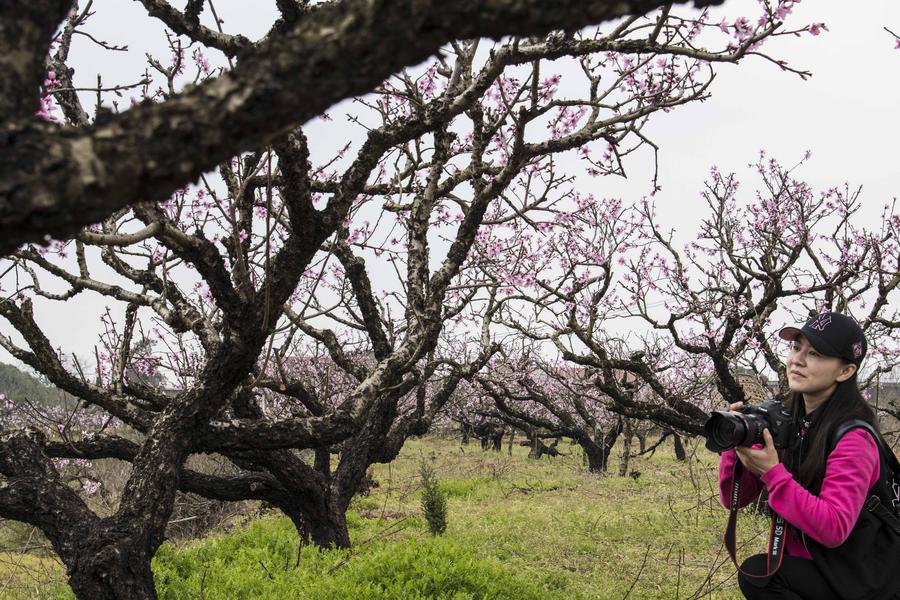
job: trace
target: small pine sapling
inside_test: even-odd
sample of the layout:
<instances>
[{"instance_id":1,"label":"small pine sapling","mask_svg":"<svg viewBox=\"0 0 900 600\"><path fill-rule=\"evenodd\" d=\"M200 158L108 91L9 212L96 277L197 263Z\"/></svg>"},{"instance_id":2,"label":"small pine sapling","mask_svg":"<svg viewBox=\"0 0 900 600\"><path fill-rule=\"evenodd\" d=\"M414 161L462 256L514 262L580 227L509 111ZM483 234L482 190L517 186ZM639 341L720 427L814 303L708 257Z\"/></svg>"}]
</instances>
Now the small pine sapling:
<instances>
[{"instance_id":1,"label":"small pine sapling","mask_svg":"<svg viewBox=\"0 0 900 600\"><path fill-rule=\"evenodd\" d=\"M446 497L443 491L439 488L439 484L432 465L424 459L420 463L419 471L422 482L422 508L432 536L442 534L446 531L447 519Z\"/></svg>"}]
</instances>

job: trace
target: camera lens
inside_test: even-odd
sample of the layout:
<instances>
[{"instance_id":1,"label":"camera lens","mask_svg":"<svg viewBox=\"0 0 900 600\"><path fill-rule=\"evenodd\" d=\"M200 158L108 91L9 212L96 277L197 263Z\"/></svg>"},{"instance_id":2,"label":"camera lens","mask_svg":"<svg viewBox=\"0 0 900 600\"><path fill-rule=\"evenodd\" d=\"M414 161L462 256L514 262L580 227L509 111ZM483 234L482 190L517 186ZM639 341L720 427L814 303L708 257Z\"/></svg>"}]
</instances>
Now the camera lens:
<instances>
[{"instance_id":1,"label":"camera lens","mask_svg":"<svg viewBox=\"0 0 900 600\"><path fill-rule=\"evenodd\" d=\"M768 423L766 417L759 414L751 414L746 415L747 429L746 439L736 445L751 446L758 443L763 443L762 431L768 426Z\"/></svg>"},{"instance_id":2,"label":"camera lens","mask_svg":"<svg viewBox=\"0 0 900 600\"><path fill-rule=\"evenodd\" d=\"M748 429L742 415L736 415L729 412L720 411L713 413L704 425L704 433L707 438L706 447L712 451L721 452L742 444L747 438Z\"/></svg>"},{"instance_id":3,"label":"camera lens","mask_svg":"<svg viewBox=\"0 0 900 600\"><path fill-rule=\"evenodd\" d=\"M735 445L735 434L738 426L731 420L723 419L715 430L714 435L717 443L724 445L728 444Z\"/></svg>"}]
</instances>

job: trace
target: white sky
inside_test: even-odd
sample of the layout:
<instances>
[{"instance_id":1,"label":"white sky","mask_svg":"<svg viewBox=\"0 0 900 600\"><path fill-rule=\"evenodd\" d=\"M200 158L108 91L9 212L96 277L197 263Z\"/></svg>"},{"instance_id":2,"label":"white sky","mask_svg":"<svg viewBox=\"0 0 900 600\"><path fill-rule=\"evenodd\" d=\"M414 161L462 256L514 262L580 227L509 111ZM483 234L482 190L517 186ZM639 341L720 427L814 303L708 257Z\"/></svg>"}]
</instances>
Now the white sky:
<instances>
[{"instance_id":1,"label":"white sky","mask_svg":"<svg viewBox=\"0 0 900 600\"><path fill-rule=\"evenodd\" d=\"M849 182L852 187L863 185L864 214L875 223L883 205L898 195L897 142L900 137L900 121L896 117L900 100L900 51L884 27L900 31L900 4L894 0L872 0L863 4L836 0L809 0L797 6L788 23L795 28L811 22L825 22L830 31L818 36L779 39L764 47L766 52L814 74L807 82L763 60L751 57L737 66L719 65L710 100L656 115L645 130L660 147L660 192L657 197L658 214L679 230L692 231L705 205L698 195L711 166L748 175L742 189L750 193L756 184L746 167L764 149L784 164L794 164L810 149L813 157L798 174L817 190ZM98 71L106 84L135 82L143 71L147 51L164 60L169 56L161 26L147 18L140 3L117 0L95 0L96 15L87 29L95 36L113 44L129 44L128 53L112 53L101 50L81 36L74 40L70 63L76 68L76 85L94 85ZM36 315L52 342L68 354L91 356L100 331L99 314L110 301L86 291L63 306L58 303L36 302ZM629 179L583 177L576 185L584 191L636 200L650 191L651 155L647 153L632 157L626 165ZM275 16L274 2L218 1L216 5L227 32L241 32L254 40L266 31ZM754 0L728 0L713 12L715 22L723 15L730 22L742 15L755 20L759 10ZM313 155L327 155L344 141L332 133L329 137L310 136ZM9 324L0 320L0 332L12 334ZM9 355L0 349L0 362L14 362ZM210 24L208 9L203 18Z\"/></svg>"}]
</instances>

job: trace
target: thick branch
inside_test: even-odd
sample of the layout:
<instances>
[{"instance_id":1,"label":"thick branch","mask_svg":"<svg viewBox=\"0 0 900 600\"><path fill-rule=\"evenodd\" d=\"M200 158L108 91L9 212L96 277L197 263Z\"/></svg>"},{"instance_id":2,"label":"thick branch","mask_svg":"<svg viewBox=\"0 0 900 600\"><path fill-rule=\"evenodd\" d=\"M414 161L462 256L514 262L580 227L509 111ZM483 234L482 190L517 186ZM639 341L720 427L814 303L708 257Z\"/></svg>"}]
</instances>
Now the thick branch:
<instances>
[{"instance_id":1,"label":"thick branch","mask_svg":"<svg viewBox=\"0 0 900 600\"><path fill-rule=\"evenodd\" d=\"M97 521L97 517L90 511L74 490L63 483L53 465L41 448L45 440L42 434L34 430L16 431L3 431L0 436L0 517L27 522L40 528L52 543L56 551L64 558L72 558L79 531Z\"/></svg>"},{"instance_id":2,"label":"thick branch","mask_svg":"<svg viewBox=\"0 0 900 600\"><path fill-rule=\"evenodd\" d=\"M20 120L10 121L9 116L21 116L21 111L8 112L0 146L0 254L5 255L23 243L44 241L46 235L68 239L84 226L100 221L116 209L144 200L161 200L235 154L264 145L286 129L309 120L340 100L367 92L402 67L420 62L452 39L543 34L556 29L576 29L629 14L642 14L663 4L661 0L602 1L566 0L458 0L452 3L423 0L380 2L349 0L321 6L283 35L271 38L244 56L234 70L161 103L141 106L88 128L74 130ZM13 90L34 90L34 82L15 81ZM696 0L697 4L716 4L721 0Z\"/></svg>"},{"instance_id":3,"label":"thick branch","mask_svg":"<svg viewBox=\"0 0 900 600\"><path fill-rule=\"evenodd\" d=\"M16 119L29 119L39 110L39 90L46 74L44 64L54 32L74 3L70 0L39 0L29 1L15 0L0 4L0 90L0 117L4 121Z\"/></svg>"},{"instance_id":4,"label":"thick branch","mask_svg":"<svg viewBox=\"0 0 900 600\"><path fill-rule=\"evenodd\" d=\"M316 417L285 419L275 422L259 419L234 419L228 422L212 422L196 441L198 445L215 451L226 452L236 450L257 450L287 448L313 448L326 446L342 441L354 433L357 427L347 413L339 411L324 417Z\"/></svg>"},{"instance_id":5,"label":"thick branch","mask_svg":"<svg viewBox=\"0 0 900 600\"><path fill-rule=\"evenodd\" d=\"M282 486L271 475L260 472L245 473L229 476L220 476L184 469L179 480L179 486L182 491L198 494L207 498L224 501L237 501L251 499L271 500L276 492L282 491ZM92 460L113 458L131 462L141 449L135 442L116 436L94 436L73 442L47 442L44 448L46 456L60 458L80 458Z\"/></svg>"},{"instance_id":6,"label":"thick branch","mask_svg":"<svg viewBox=\"0 0 900 600\"><path fill-rule=\"evenodd\" d=\"M252 42L242 35L232 35L224 34L201 25L197 15L183 13L174 8L164 0L140 0L147 10L148 14L159 19L170 29L177 34L184 35L209 47L215 48L221 51L229 57L235 56L251 47Z\"/></svg>"}]
</instances>

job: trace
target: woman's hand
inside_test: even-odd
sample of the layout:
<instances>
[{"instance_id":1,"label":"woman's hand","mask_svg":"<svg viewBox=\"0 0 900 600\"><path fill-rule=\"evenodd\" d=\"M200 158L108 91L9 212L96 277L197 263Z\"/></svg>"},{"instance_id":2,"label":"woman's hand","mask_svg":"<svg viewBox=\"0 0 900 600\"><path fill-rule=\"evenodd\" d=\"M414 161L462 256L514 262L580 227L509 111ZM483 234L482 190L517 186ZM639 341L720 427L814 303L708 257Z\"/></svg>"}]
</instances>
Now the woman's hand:
<instances>
[{"instance_id":1,"label":"woman's hand","mask_svg":"<svg viewBox=\"0 0 900 600\"><path fill-rule=\"evenodd\" d=\"M737 456L743 465L758 475L762 475L771 468L778 464L780 461L770 433L768 429L763 429L763 437L764 447L760 449L756 449L739 446L735 448ZM744 406L742 401L729 405L729 410L735 413Z\"/></svg>"},{"instance_id":2,"label":"woman's hand","mask_svg":"<svg viewBox=\"0 0 900 600\"><path fill-rule=\"evenodd\" d=\"M739 446L735 448L737 456L744 466L758 475L762 475L780 462L772 437L768 429L764 429L762 433L764 444L763 448L757 449Z\"/></svg>"}]
</instances>

